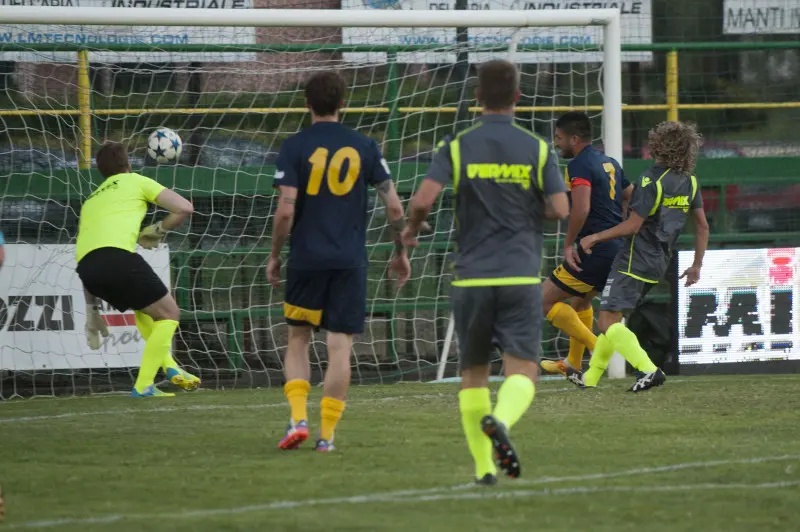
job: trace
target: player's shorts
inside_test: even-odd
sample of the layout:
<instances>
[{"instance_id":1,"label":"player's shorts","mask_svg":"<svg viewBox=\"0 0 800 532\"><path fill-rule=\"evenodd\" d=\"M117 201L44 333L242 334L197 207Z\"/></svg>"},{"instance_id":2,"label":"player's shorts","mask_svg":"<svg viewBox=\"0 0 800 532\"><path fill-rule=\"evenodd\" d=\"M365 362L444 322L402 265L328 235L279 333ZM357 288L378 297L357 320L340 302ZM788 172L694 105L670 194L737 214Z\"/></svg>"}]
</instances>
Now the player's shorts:
<instances>
[{"instance_id":1,"label":"player's shorts","mask_svg":"<svg viewBox=\"0 0 800 532\"><path fill-rule=\"evenodd\" d=\"M367 268L331 270L308 270L294 269L289 266L287 273L287 278L284 308L284 315L289 325L309 325L332 332L348 334L363 334L366 311Z\"/></svg>"},{"instance_id":2,"label":"player's shorts","mask_svg":"<svg viewBox=\"0 0 800 532\"><path fill-rule=\"evenodd\" d=\"M641 303L645 296L656 284L645 282L620 272L616 270L612 270L605 285L601 294L600 309L602 311L622 312L628 310L633 310Z\"/></svg>"},{"instance_id":3,"label":"player's shorts","mask_svg":"<svg viewBox=\"0 0 800 532\"><path fill-rule=\"evenodd\" d=\"M105 247L93 250L81 259L77 267L77 272L85 288L93 295L103 300L121 312L131 309L140 310L154 303L169 294L169 290L141 255L118 248Z\"/></svg>"},{"instance_id":4,"label":"player's shorts","mask_svg":"<svg viewBox=\"0 0 800 532\"><path fill-rule=\"evenodd\" d=\"M516 285L518 286L452 287L451 302L455 323L460 361L462 369L489 364L491 355L494 350L493 339L503 352L521 359L538 362L540 355L541 332L542 324L542 294L541 285Z\"/></svg>"},{"instance_id":5,"label":"player's shorts","mask_svg":"<svg viewBox=\"0 0 800 532\"><path fill-rule=\"evenodd\" d=\"M574 271L566 262L559 265L551 274L549 278L560 289L574 296L582 296L594 291L598 291L606 284L615 256L599 256L595 254L586 254L579 252L581 272Z\"/></svg>"}]
</instances>

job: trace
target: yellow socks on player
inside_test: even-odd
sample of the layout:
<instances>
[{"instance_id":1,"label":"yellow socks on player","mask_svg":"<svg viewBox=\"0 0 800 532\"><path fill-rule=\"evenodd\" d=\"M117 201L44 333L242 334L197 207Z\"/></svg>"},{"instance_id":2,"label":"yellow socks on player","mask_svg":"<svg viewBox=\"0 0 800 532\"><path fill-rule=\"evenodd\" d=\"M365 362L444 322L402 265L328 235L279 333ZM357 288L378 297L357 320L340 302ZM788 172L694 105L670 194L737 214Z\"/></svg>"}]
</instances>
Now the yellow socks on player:
<instances>
[{"instance_id":1,"label":"yellow socks on player","mask_svg":"<svg viewBox=\"0 0 800 532\"><path fill-rule=\"evenodd\" d=\"M481 428L481 421L483 417L492 413L492 406L489 388L483 388L472 388L462 389L459 393L459 405L462 421L462 425L467 441L469 449L475 464L476 479L481 479L487 474L497 475L497 471L493 456L492 441L485 435Z\"/></svg>"},{"instance_id":2,"label":"yellow socks on player","mask_svg":"<svg viewBox=\"0 0 800 532\"><path fill-rule=\"evenodd\" d=\"M292 422L296 423L302 420L307 420L307 399L310 389L310 383L303 379L295 379L287 382L284 386L284 392L291 409L291 416Z\"/></svg>"},{"instance_id":3,"label":"yellow socks on player","mask_svg":"<svg viewBox=\"0 0 800 532\"><path fill-rule=\"evenodd\" d=\"M141 311L135 311L135 319L137 328L145 341L147 341L151 334L154 322L153 318ZM179 370L180 368L173 358L171 352L167 351L161 362L161 367L166 374L168 368Z\"/></svg>"},{"instance_id":4,"label":"yellow socks on player","mask_svg":"<svg viewBox=\"0 0 800 532\"><path fill-rule=\"evenodd\" d=\"M596 386L606 369L615 349L613 342L608 338L606 334L599 335L589 363L589 369L583 374L583 381L586 386L592 387Z\"/></svg>"},{"instance_id":5,"label":"yellow socks on player","mask_svg":"<svg viewBox=\"0 0 800 532\"><path fill-rule=\"evenodd\" d=\"M575 338L570 336L569 351L567 359L567 363L572 367L579 370L582 368L582 361L586 346ZM589 307L588 309L576 312L577 315L583 325L590 331L593 329L593 308Z\"/></svg>"},{"instance_id":6,"label":"yellow socks on player","mask_svg":"<svg viewBox=\"0 0 800 532\"><path fill-rule=\"evenodd\" d=\"M634 333L621 323L617 323L609 327L605 334L600 335L590 361L590 368L584 375L584 385L589 386L595 386L606 369L609 361L615 351L620 353L635 369L647 373L655 372L657 368L640 345Z\"/></svg>"},{"instance_id":7,"label":"yellow socks on player","mask_svg":"<svg viewBox=\"0 0 800 532\"><path fill-rule=\"evenodd\" d=\"M509 429L516 424L532 403L535 392L535 386L531 379L524 375L519 374L515 374L506 378L498 391L497 398L497 402L493 414L496 419L501 422Z\"/></svg>"},{"instance_id":8,"label":"yellow socks on player","mask_svg":"<svg viewBox=\"0 0 800 532\"><path fill-rule=\"evenodd\" d=\"M656 365L650 360L648 355L641 347L635 334L624 325L619 323L613 325L606 331L606 335L613 343L615 350L621 354L636 370L648 373L655 372L657 369Z\"/></svg>"},{"instance_id":9,"label":"yellow socks on player","mask_svg":"<svg viewBox=\"0 0 800 532\"><path fill-rule=\"evenodd\" d=\"M320 439L329 441L333 440L336 426L341 418L345 407L346 402L326 396L321 399L321 423L319 435Z\"/></svg>"},{"instance_id":10,"label":"yellow socks on player","mask_svg":"<svg viewBox=\"0 0 800 532\"><path fill-rule=\"evenodd\" d=\"M164 359L165 355L169 353L173 336L179 324L179 321L169 320L162 320L153 323L149 337L146 341L141 365L137 377L135 384L135 388L139 393L143 392L145 388L153 384L156 374Z\"/></svg>"},{"instance_id":11,"label":"yellow socks on player","mask_svg":"<svg viewBox=\"0 0 800 532\"><path fill-rule=\"evenodd\" d=\"M590 349L594 350L597 338L592 332L582 321L574 309L570 306L561 302L557 302L552 308L546 318L556 327L571 337L575 339Z\"/></svg>"}]
</instances>

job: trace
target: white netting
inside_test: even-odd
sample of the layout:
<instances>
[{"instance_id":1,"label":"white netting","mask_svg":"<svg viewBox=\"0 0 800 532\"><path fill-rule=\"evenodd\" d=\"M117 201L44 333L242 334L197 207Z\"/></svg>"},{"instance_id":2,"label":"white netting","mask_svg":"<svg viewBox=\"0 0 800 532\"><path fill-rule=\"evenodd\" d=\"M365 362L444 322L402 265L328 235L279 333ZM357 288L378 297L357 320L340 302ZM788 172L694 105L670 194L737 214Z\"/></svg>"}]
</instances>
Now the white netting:
<instances>
[{"instance_id":1,"label":"white netting","mask_svg":"<svg viewBox=\"0 0 800 532\"><path fill-rule=\"evenodd\" d=\"M29 26L4 26L0 35L12 35L3 46L3 91L0 167L5 174L0 225L6 236L8 261L0 273L0 315L6 317L0 359L0 396L89 389L94 392L129 389L134 365L142 345L129 316L106 312L113 336L99 352L90 352L83 338L83 297L71 262L80 204L100 180L95 171L81 169L84 115L90 107L92 151L107 138L128 143L133 168L192 198L196 212L190 223L168 237L170 268L165 255L151 258L170 283L183 313L174 356L189 369L201 372L207 385L280 385L286 330L282 317L283 291L273 291L266 282L264 269L270 248L273 164L282 141L308 124L301 83L312 72L335 68L349 83L343 122L378 140L390 162L402 196L408 198L429 162L435 142L478 116L472 93L474 69L456 59L507 56L505 49L459 56L465 49L449 42L404 56L383 46L340 49L346 31L336 28L237 29L227 41L159 45L137 43L136 34L182 35L180 29L127 28L112 39L95 27L46 27L60 42L33 44ZM413 255L413 281L398 294L384 272L392 248L382 205L370 202L368 316L365 334L355 341L354 381L362 383L430 379L435 375L449 315L449 249L453 221L450 196L446 193L430 218L435 231ZM522 99L517 117L520 124L550 139L555 118L568 108L589 109L600 143L603 69L596 52L549 48L522 64ZM185 147L178 165L157 166L146 157L145 142L150 132L163 125L180 133ZM542 274L548 274L561 252L559 227L549 224ZM79 70L77 47L66 41L87 40L87 34L100 43L88 52L88 77ZM325 369L325 348L320 335L310 355L316 374ZM515 32L472 28L468 34L480 43ZM563 350L564 344L546 332L545 351L551 355ZM553 29L524 29L527 43ZM27 325L11 327L13 316L24 310ZM381 40L364 30L355 41ZM580 61L582 53L593 54L592 62Z\"/></svg>"}]
</instances>

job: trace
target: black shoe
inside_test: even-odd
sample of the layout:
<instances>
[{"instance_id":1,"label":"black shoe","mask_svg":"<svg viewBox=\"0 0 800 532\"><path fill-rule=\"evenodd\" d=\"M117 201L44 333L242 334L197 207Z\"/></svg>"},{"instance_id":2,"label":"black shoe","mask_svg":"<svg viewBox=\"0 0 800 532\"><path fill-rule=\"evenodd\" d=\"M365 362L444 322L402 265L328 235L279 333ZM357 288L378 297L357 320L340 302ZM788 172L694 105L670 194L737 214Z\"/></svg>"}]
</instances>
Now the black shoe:
<instances>
[{"instance_id":1,"label":"black shoe","mask_svg":"<svg viewBox=\"0 0 800 532\"><path fill-rule=\"evenodd\" d=\"M645 374L637 380L629 391L634 392L634 393L644 391L654 387L660 386L664 384L666 380L666 376L661 369L658 369L654 372Z\"/></svg>"},{"instance_id":2,"label":"black shoe","mask_svg":"<svg viewBox=\"0 0 800 532\"><path fill-rule=\"evenodd\" d=\"M475 480L475 484L478 485L492 486L496 485L497 481L497 476L488 473L481 478Z\"/></svg>"},{"instance_id":3,"label":"black shoe","mask_svg":"<svg viewBox=\"0 0 800 532\"><path fill-rule=\"evenodd\" d=\"M646 375L646 373L641 371L635 370L634 369L633 374L633 375L636 381L642 378Z\"/></svg>"},{"instance_id":4,"label":"black shoe","mask_svg":"<svg viewBox=\"0 0 800 532\"><path fill-rule=\"evenodd\" d=\"M577 386L577 387L582 389L586 387L583 380L583 375L582 371L578 370L568 365L566 367L566 380Z\"/></svg>"},{"instance_id":5,"label":"black shoe","mask_svg":"<svg viewBox=\"0 0 800 532\"><path fill-rule=\"evenodd\" d=\"M521 469L517 455L513 446L507 434L505 426L497 420L492 415L487 415L481 421L481 427L484 433L491 439L495 454L495 459L497 464L506 474L509 478L518 478L521 474Z\"/></svg>"}]
</instances>

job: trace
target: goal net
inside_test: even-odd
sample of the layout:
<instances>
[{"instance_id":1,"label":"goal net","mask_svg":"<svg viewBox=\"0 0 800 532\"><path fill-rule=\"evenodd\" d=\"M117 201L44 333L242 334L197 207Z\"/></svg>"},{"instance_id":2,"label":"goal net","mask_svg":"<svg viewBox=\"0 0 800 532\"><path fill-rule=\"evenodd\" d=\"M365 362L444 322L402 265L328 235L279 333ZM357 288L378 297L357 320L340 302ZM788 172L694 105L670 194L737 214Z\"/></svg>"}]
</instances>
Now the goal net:
<instances>
[{"instance_id":1,"label":"goal net","mask_svg":"<svg viewBox=\"0 0 800 532\"><path fill-rule=\"evenodd\" d=\"M275 202L272 184L275 159L283 140L310 124L303 97L303 81L316 71L334 69L349 83L342 122L380 142L402 197L408 199L426 170L437 141L465 126L480 113L473 98L474 64L492 57L508 57L520 65L523 94L516 118L523 127L551 139L555 118L568 109L586 110L592 115L596 142L621 160L620 17L617 10L523 11L431 11L364 9L362 2L344 0L341 10L254 10L251 0L220 1L216 9L107 8L105 0L94 0L95 7L5 7L0 25L3 83L0 165L4 173L0 227L5 235L5 262L0 271L0 396L129 392L144 345L130 314L104 308L110 335L96 352L86 346L84 298L75 270L74 249L80 205L101 181L91 155L104 140L124 141L130 149L132 168L191 198L196 208L191 221L168 236L165 247L142 254L171 288L183 313L172 351L182 365L203 377L205 387L280 386L287 331L282 316L283 290L271 290L265 276ZM450 271L453 229L452 195L446 191L430 217L433 231L412 254L413 280L398 292L385 272L392 247L384 209L373 197L369 205L369 255L368 316L365 333L355 340L353 361L354 383L434 380L444 352L450 357L443 376L456 376L455 339L448 335ZM158 164L146 155L147 136L161 125L176 130L183 140L183 153L176 164ZM551 270L562 253L563 225L548 224L542 273ZM323 336L318 335L311 349L312 370L318 378L327 363ZM545 328L543 348L547 357L564 356L566 342ZM164 216L151 209L144 223Z\"/></svg>"}]
</instances>

